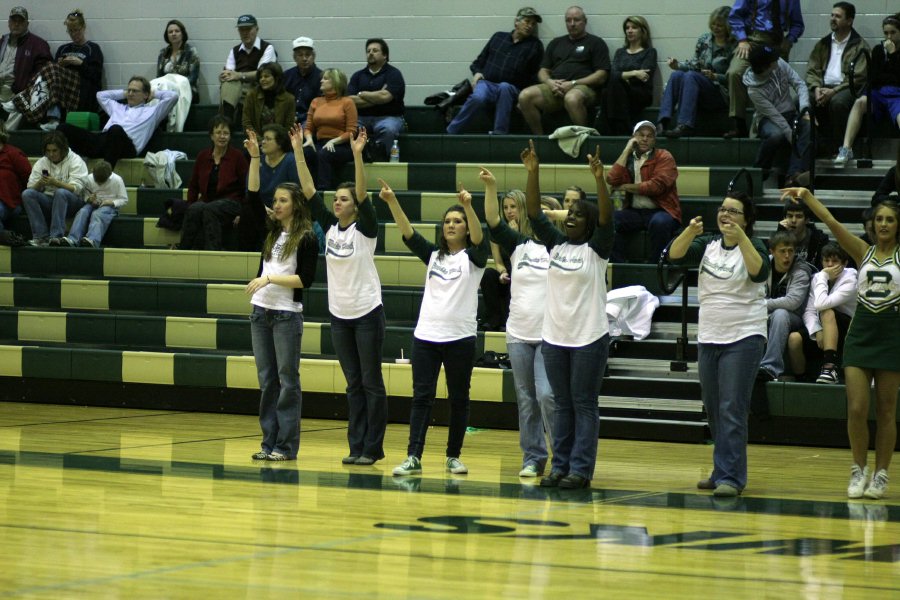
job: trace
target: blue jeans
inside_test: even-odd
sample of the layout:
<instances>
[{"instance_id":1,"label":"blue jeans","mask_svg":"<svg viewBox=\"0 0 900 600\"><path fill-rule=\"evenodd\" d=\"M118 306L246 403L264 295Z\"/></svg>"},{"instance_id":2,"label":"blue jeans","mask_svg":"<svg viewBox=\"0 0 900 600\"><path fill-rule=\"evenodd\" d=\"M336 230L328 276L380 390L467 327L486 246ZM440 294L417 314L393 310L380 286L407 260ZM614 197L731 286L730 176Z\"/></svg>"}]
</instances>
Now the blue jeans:
<instances>
[{"instance_id":1,"label":"blue jeans","mask_svg":"<svg viewBox=\"0 0 900 600\"><path fill-rule=\"evenodd\" d=\"M728 108L728 104L713 81L698 71L686 71L674 70L670 76L660 105L659 119L671 119L677 104L678 112L677 124L682 124L692 127L696 125L696 116L698 107L708 110L719 110Z\"/></svg>"},{"instance_id":2,"label":"blue jeans","mask_svg":"<svg viewBox=\"0 0 900 600\"><path fill-rule=\"evenodd\" d=\"M303 150L305 159L309 163L311 173L315 173L315 185L318 190L333 190L338 183L336 176L343 165L353 160L352 150L349 143L338 144L334 146L334 152L325 149L325 144L320 140L316 140L313 146L305 146ZM390 144L386 149L390 151Z\"/></svg>"},{"instance_id":3,"label":"blue jeans","mask_svg":"<svg viewBox=\"0 0 900 600\"><path fill-rule=\"evenodd\" d=\"M378 142L383 147L384 152L389 153L392 147L394 140L397 140L405 124L404 119L400 116L382 116L380 117L358 116L358 125L366 128L369 139ZM387 155L384 160L388 159Z\"/></svg>"},{"instance_id":4,"label":"blue jeans","mask_svg":"<svg viewBox=\"0 0 900 600\"><path fill-rule=\"evenodd\" d=\"M548 452L545 435L549 435L553 439L551 423L553 417L554 399L545 368L541 342L512 341L508 335L507 348L514 378L518 406L520 443L523 454L522 466L533 465L540 471L544 470L548 457Z\"/></svg>"},{"instance_id":5,"label":"blue jeans","mask_svg":"<svg viewBox=\"0 0 900 600\"><path fill-rule=\"evenodd\" d=\"M730 344L698 344L698 364L702 398L714 444L713 471L710 477L715 484L726 483L742 491L747 483L747 451L748 418L752 391L766 340L761 336L755 335Z\"/></svg>"},{"instance_id":6,"label":"blue jeans","mask_svg":"<svg viewBox=\"0 0 900 600\"><path fill-rule=\"evenodd\" d=\"M269 453L273 451L281 453L293 459L298 455L300 438L300 416L302 399L299 374L300 349L303 325L303 314L296 312L265 309L254 305L250 316L252 344L261 393L259 420L263 435L261 445L262 451Z\"/></svg>"},{"instance_id":7,"label":"blue jeans","mask_svg":"<svg viewBox=\"0 0 900 600\"><path fill-rule=\"evenodd\" d=\"M103 206L95 208L92 204L86 203L76 214L67 237L74 246L78 244L82 237L86 237L92 241L95 246L99 246L111 222L118 214L118 210L111 206Z\"/></svg>"},{"instance_id":8,"label":"blue jeans","mask_svg":"<svg viewBox=\"0 0 900 600\"><path fill-rule=\"evenodd\" d=\"M30 188L22 191L22 198L24 207L29 220L33 239L44 239L48 237L62 237L65 232L66 218L73 216L84 204L84 200L72 192L58 187L51 197L42 192ZM50 224L48 235L48 220Z\"/></svg>"},{"instance_id":9,"label":"blue jeans","mask_svg":"<svg viewBox=\"0 0 900 600\"><path fill-rule=\"evenodd\" d=\"M681 224L663 209L642 209L626 208L614 212L615 234L613 248L611 255L611 262L625 262L627 242L634 234L646 230L650 239L650 256L644 257L646 262L655 264L663 250L674 237Z\"/></svg>"},{"instance_id":10,"label":"blue jeans","mask_svg":"<svg viewBox=\"0 0 900 600\"><path fill-rule=\"evenodd\" d=\"M21 205L11 208L4 203L0 201L0 231L5 230L12 220L13 220L21 213L22 209Z\"/></svg>"},{"instance_id":11,"label":"blue jeans","mask_svg":"<svg viewBox=\"0 0 900 600\"><path fill-rule=\"evenodd\" d=\"M476 85L473 91L457 115L447 127L447 133L452 134L463 133L470 121L484 108L495 107L493 134L508 134L511 114L516 104L520 90L515 86L507 82L496 83L480 79Z\"/></svg>"},{"instance_id":12,"label":"blue jeans","mask_svg":"<svg viewBox=\"0 0 900 600\"><path fill-rule=\"evenodd\" d=\"M765 352L760 366L773 376L778 377L783 374L785 369L784 360L784 352L790 332L804 330L803 319L795 313L784 309L777 309L768 314L768 338Z\"/></svg>"},{"instance_id":13,"label":"blue jeans","mask_svg":"<svg viewBox=\"0 0 900 600\"><path fill-rule=\"evenodd\" d=\"M552 438L553 455L551 465L552 472L582 476L589 480L593 478L598 444L599 426L598 397L602 378L606 369L609 347L609 334L583 347L567 347L557 346L544 341L542 347L547 376L553 392L555 404Z\"/></svg>"},{"instance_id":14,"label":"blue jeans","mask_svg":"<svg viewBox=\"0 0 900 600\"><path fill-rule=\"evenodd\" d=\"M788 151L789 157L785 174L793 175L809 170L810 143L809 145L810 129L809 121L801 119L798 128L798 137L797 144L799 152L799 156L793 150L790 141L784 132L774 122L767 118L762 118L759 123L758 132L761 142L755 162L753 166L763 169L763 176L767 177L774 164L779 151ZM792 126L797 113L792 110L782 114L788 124ZM776 166L784 168L785 164L783 162Z\"/></svg>"},{"instance_id":15,"label":"blue jeans","mask_svg":"<svg viewBox=\"0 0 900 600\"><path fill-rule=\"evenodd\" d=\"M407 454L422 457L427 431L430 424L432 407L435 400L437 383L442 363L447 384L450 414L446 457L460 457L469 415L469 393L474 360L476 337L470 337L443 343L425 341L414 338L411 353L411 360L413 383L413 395L411 407L409 444Z\"/></svg>"},{"instance_id":16,"label":"blue jeans","mask_svg":"<svg viewBox=\"0 0 900 600\"><path fill-rule=\"evenodd\" d=\"M365 456L375 459L384 458L383 443L387 421L387 399L382 373L382 350L385 333L385 317L382 305L367 314L355 319L341 319L331 315L331 334L334 347L347 384L346 390L349 408L347 437L351 456Z\"/></svg>"}]
</instances>

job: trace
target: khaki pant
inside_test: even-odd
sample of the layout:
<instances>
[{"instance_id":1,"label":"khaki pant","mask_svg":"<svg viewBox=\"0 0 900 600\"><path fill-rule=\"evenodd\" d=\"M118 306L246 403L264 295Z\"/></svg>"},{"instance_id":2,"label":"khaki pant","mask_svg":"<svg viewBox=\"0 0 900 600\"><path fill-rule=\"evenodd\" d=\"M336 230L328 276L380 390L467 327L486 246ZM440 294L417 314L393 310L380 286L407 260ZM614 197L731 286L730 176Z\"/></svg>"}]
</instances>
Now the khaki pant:
<instances>
[{"instance_id":1,"label":"khaki pant","mask_svg":"<svg viewBox=\"0 0 900 600\"><path fill-rule=\"evenodd\" d=\"M227 104L235 108L242 103L244 98L251 87L251 82L231 81L221 82L220 91L220 105Z\"/></svg>"}]
</instances>

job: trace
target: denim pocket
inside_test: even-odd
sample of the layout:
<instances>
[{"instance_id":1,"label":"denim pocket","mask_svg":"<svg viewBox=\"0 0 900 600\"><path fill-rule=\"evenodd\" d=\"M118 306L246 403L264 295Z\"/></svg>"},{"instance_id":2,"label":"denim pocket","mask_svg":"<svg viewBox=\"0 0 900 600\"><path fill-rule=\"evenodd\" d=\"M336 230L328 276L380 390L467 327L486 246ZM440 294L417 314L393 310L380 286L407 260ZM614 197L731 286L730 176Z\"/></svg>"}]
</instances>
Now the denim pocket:
<instances>
[{"instance_id":1,"label":"denim pocket","mask_svg":"<svg viewBox=\"0 0 900 600\"><path fill-rule=\"evenodd\" d=\"M273 320L283 322L292 320L296 318L297 313L291 311L275 310L270 311L272 316Z\"/></svg>"},{"instance_id":2,"label":"denim pocket","mask_svg":"<svg viewBox=\"0 0 900 600\"><path fill-rule=\"evenodd\" d=\"M254 305L251 313L249 316L250 322L261 323L265 322L266 318L266 309Z\"/></svg>"}]
</instances>

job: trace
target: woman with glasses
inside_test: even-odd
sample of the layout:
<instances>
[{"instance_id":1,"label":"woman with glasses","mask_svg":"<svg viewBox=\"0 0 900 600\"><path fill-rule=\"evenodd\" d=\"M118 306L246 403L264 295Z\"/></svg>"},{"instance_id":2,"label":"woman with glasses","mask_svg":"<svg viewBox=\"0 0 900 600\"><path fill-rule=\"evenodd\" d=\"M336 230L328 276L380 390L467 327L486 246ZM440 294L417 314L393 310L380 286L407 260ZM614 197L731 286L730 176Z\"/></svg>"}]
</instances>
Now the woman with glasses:
<instances>
[{"instance_id":1,"label":"woman with glasses","mask_svg":"<svg viewBox=\"0 0 900 600\"><path fill-rule=\"evenodd\" d=\"M30 123L39 124L44 131L54 130L65 117L65 113L71 111L97 112L96 94L100 89L104 58L99 45L85 38L86 25L82 10L77 9L67 15L64 23L71 42L62 45L57 49L54 62L46 64L32 79L25 89L2 106L10 115L7 124L8 129L16 129L23 118Z\"/></svg>"},{"instance_id":2,"label":"woman with glasses","mask_svg":"<svg viewBox=\"0 0 900 600\"><path fill-rule=\"evenodd\" d=\"M250 170L257 169L259 178L258 197L266 208L266 212L270 212L276 186L288 182L300 185L288 132L282 125L271 124L263 127L260 133L259 146L262 158L255 167L251 163ZM257 218L257 214L246 202L242 207L238 224L239 246L242 251L259 251L266 233L266 222ZM254 133L253 140L257 140L256 133L249 129L247 134Z\"/></svg>"},{"instance_id":3,"label":"woman with glasses","mask_svg":"<svg viewBox=\"0 0 900 600\"><path fill-rule=\"evenodd\" d=\"M695 217L669 247L669 260L676 264L699 265L699 293L698 364L702 397L714 443L713 470L709 478L698 482L698 489L713 490L715 496L726 497L740 495L747 483L747 434L751 393L764 351L767 333L767 315L765 287L769 271L768 252L764 243L753 235L755 209L751 198L742 192L729 192L718 210L717 223L718 233L704 233L702 217Z\"/></svg>"}]
</instances>

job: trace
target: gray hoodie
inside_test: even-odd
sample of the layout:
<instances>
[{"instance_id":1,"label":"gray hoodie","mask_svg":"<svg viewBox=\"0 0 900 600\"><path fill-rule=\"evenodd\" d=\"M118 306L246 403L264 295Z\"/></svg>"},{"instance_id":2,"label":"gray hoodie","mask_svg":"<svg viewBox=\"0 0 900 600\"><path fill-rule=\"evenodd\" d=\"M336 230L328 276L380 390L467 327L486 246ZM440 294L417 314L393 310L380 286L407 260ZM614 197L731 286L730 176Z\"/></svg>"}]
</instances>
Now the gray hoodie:
<instances>
[{"instance_id":1,"label":"gray hoodie","mask_svg":"<svg viewBox=\"0 0 900 600\"><path fill-rule=\"evenodd\" d=\"M791 126L784 117L784 113L798 110L796 103L790 92L792 87L799 99L799 111L809 107L809 94L806 84L788 63L779 58L774 69L758 76L748 67L743 76L743 83L747 87L748 95L752 102L759 117L768 119L777 125L785 135L788 140L792 140L791 131Z\"/></svg>"},{"instance_id":2,"label":"gray hoodie","mask_svg":"<svg viewBox=\"0 0 900 600\"><path fill-rule=\"evenodd\" d=\"M766 303L769 314L777 309L782 308L794 313L802 318L809 292L811 277L814 270L812 266L804 260L799 260L795 257L794 261L787 273L783 274L776 282L773 278L779 275L775 272L772 258L770 257L771 266L767 283L767 296Z\"/></svg>"}]
</instances>

